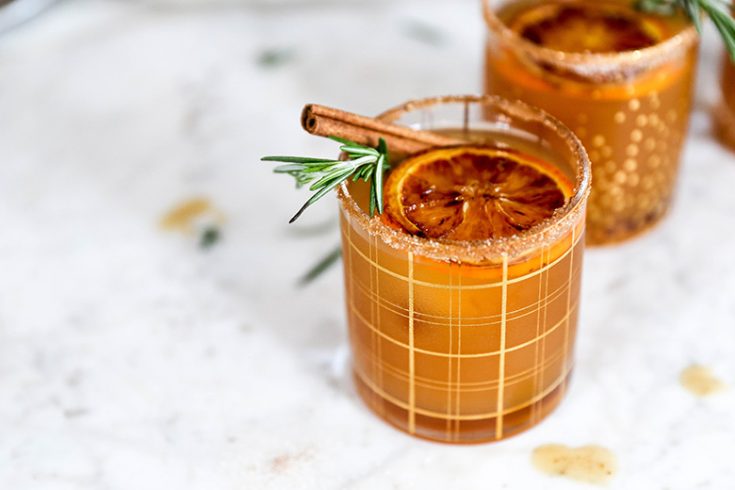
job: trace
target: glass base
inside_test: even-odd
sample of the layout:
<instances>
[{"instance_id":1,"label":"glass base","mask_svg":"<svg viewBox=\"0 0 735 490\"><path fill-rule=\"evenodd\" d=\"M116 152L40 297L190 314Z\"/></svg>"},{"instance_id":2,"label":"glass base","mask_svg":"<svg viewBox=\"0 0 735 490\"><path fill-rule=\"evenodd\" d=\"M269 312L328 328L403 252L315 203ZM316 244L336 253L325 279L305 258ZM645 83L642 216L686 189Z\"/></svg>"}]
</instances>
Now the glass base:
<instances>
[{"instance_id":1,"label":"glass base","mask_svg":"<svg viewBox=\"0 0 735 490\"><path fill-rule=\"evenodd\" d=\"M572 372L550 393L535 403L503 417L503 434L501 438L496 437L496 417L480 420L452 420L415 414L415 432L409 432L409 415L408 411L390 402L371 389L353 372L353 378L358 393L369 409L385 421L402 431L417 437L437 442L457 444L473 444L499 441L519 434L540 423L559 405L565 394Z\"/></svg>"}]
</instances>

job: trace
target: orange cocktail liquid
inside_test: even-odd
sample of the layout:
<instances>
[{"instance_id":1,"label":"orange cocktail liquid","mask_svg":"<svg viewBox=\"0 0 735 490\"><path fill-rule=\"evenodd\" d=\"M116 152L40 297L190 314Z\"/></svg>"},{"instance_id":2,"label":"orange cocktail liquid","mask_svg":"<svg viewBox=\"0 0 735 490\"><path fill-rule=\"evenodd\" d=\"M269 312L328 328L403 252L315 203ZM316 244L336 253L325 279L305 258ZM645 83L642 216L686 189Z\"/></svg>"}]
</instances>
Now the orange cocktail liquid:
<instances>
[{"instance_id":1,"label":"orange cocktail liquid","mask_svg":"<svg viewBox=\"0 0 735 490\"><path fill-rule=\"evenodd\" d=\"M650 227L666 213L674 191L682 147L688 127L697 52L696 43L683 47L681 54L649 68L635 67L634 49L658 49L657 45L689 28L682 16L664 17L642 14L632 9L630 0L568 1L512 1L495 13L499 19L517 35L510 40L490 32L486 54L486 93L521 99L554 115L574 131L587 149L592 163L593 182L588 211L587 243L600 244L624 240ZM630 66L622 62L616 73L615 60L601 72L604 59L590 62L589 76L581 76L579 70L572 72L550 62L534 62L524 54L524 47L544 47L562 54L578 50L603 55L631 53Z\"/></svg>"},{"instance_id":2,"label":"orange cocktail liquid","mask_svg":"<svg viewBox=\"0 0 735 490\"><path fill-rule=\"evenodd\" d=\"M566 223L554 234L507 253L490 262L446 261L399 245L401 232L385 233L377 230L375 220L367 220L342 192L341 222L348 320L353 354L354 376L358 392L371 409L388 422L413 435L443 442L469 443L504 439L540 422L563 398L573 365L572 354L576 331L584 235L584 203L566 217ZM353 183L348 192L364 210L367 190Z\"/></svg>"},{"instance_id":3,"label":"orange cocktail liquid","mask_svg":"<svg viewBox=\"0 0 735 490\"><path fill-rule=\"evenodd\" d=\"M722 101L721 105L717 110L717 121L718 133L722 141L735 149L735 64L726 53L723 62L723 73L721 81L722 87Z\"/></svg>"}]
</instances>

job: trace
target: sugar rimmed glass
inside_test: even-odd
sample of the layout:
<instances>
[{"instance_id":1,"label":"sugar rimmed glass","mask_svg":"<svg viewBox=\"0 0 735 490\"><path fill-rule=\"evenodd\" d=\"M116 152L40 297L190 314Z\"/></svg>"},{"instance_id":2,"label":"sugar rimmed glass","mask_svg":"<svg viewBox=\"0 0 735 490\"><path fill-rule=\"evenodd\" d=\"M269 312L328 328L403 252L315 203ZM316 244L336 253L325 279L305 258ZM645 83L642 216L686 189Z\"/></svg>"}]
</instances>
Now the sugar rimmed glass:
<instances>
[{"instance_id":1,"label":"sugar rimmed glass","mask_svg":"<svg viewBox=\"0 0 735 490\"><path fill-rule=\"evenodd\" d=\"M355 383L359 394L371 410L391 424L412 435L443 442L470 443L504 439L537 424L555 408L564 396L572 369L577 322L585 224L584 218L590 183L590 165L585 151L577 138L557 120L530 106L494 97L439 97L406 103L381 115L379 119L424 130L453 130L452 135L476 143L480 140L518 148L552 163L576 184L566 205L530 230L503 239L466 242L427 239L406 234L384 224L379 217L370 218L366 211L367 193L360 183L345 184L339 190L347 311Z\"/></svg>"},{"instance_id":2,"label":"sugar rimmed glass","mask_svg":"<svg viewBox=\"0 0 735 490\"><path fill-rule=\"evenodd\" d=\"M594 182L588 210L588 244L605 244L625 240L653 226L665 215L673 198L683 143L687 132L693 93L698 41L695 29L687 25L655 45L639 50L608 53L572 53L546 48L530 42L508 27L503 20L507 12L544 2L537 0L483 0L485 18L488 29L485 76L486 93L522 100L545 110L558 118L578 135L589 152ZM630 0L606 0L606 2L630 6Z\"/></svg>"}]
</instances>

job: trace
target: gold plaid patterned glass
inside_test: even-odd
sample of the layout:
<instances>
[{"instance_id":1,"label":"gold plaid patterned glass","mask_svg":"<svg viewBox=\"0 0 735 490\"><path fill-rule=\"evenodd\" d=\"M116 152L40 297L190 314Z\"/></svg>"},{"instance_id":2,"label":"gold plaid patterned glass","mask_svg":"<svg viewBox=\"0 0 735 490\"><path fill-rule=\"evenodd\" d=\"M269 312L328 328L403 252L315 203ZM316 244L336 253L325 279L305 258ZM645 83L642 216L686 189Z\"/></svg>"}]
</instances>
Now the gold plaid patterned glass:
<instances>
[{"instance_id":1,"label":"gold plaid patterned glass","mask_svg":"<svg viewBox=\"0 0 735 490\"><path fill-rule=\"evenodd\" d=\"M383 419L410 434L442 442L469 443L504 439L535 425L554 409L563 398L573 365L572 354L576 333L585 224L584 219L590 179L589 160L575 135L551 117L524 104L491 97L448 97L411 102L381 115L382 120L446 134L470 142L517 151L549 163L570 182L570 194L563 207L531 229L500 239L469 241L421 238L386 225L384 218L367 215L368 191L358 182L340 188L342 238L348 320L356 386L365 403Z\"/></svg>"},{"instance_id":2,"label":"gold plaid patterned glass","mask_svg":"<svg viewBox=\"0 0 735 490\"><path fill-rule=\"evenodd\" d=\"M735 64L726 53L723 60L723 72L721 80L722 94L722 100L720 105L716 110L716 121L718 133L721 140L735 150Z\"/></svg>"},{"instance_id":3,"label":"gold plaid patterned glass","mask_svg":"<svg viewBox=\"0 0 735 490\"><path fill-rule=\"evenodd\" d=\"M522 100L545 110L558 118L575 132L587 149L592 162L593 186L588 209L587 238L589 244L603 244L624 240L649 228L660 220L669 208L676 182L681 151L688 127L697 54L697 34L683 15L667 17L641 13L633 9L631 0L484 0L484 11L489 34L486 47L485 92Z\"/></svg>"}]
</instances>

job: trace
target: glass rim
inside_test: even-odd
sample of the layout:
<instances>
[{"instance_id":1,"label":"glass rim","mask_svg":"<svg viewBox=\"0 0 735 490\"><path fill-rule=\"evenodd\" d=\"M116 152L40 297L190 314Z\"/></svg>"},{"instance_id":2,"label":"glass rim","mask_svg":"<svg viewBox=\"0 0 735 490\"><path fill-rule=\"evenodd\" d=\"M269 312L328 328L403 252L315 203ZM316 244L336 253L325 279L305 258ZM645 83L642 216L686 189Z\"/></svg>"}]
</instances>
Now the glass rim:
<instances>
[{"instance_id":1,"label":"glass rim","mask_svg":"<svg viewBox=\"0 0 735 490\"><path fill-rule=\"evenodd\" d=\"M490 30L531 56L536 60L553 65L563 66L569 70L589 75L589 71L596 72L612 72L610 65L614 66L616 72L625 69L646 68L657 66L696 44L699 38L698 32L693 24L683 29L672 37L663 40L651 46L637 50L603 53L568 52L537 45L520 36L503 22L496 14L491 4L495 0L483 0L483 12L486 25ZM584 66L589 70L578 70Z\"/></svg>"},{"instance_id":2,"label":"glass rim","mask_svg":"<svg viewBox=\"0 0 735 490\"><path fill-rule=\"evenodd\" d=\"M388 122L394 121L400 116L416 110L439 105L463 103L468 105L475 104L495 109L504 114L540 123L549 129L562 140L569 150L574 160L573 165L576 171L574 192L564 206L555 210L554 214L529 229L507 237L468 241L419 237L389 226L377 215L372 217L358 205L350 193L346 181L338 187L338 196L344 210L357 220L372 235L377 235L392 248L409 250L420 256L440 261L456 261L462 263L484 264L497 262L504 256L517 256L551 241L569 228L577 215L582 212L591 189L591 163L584 147L576 135L566 126L557 119L544 111L518 100L513 101L493 95L459 95L455 96L440 96L414 100L394 107L380 114L377 119Z\"/></svg>"}]
</instances>

